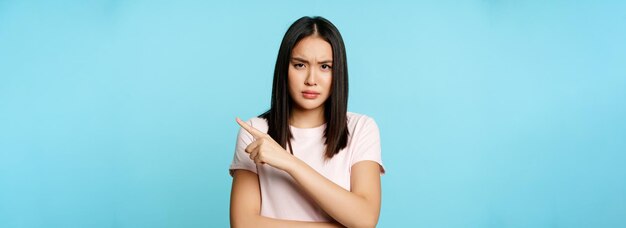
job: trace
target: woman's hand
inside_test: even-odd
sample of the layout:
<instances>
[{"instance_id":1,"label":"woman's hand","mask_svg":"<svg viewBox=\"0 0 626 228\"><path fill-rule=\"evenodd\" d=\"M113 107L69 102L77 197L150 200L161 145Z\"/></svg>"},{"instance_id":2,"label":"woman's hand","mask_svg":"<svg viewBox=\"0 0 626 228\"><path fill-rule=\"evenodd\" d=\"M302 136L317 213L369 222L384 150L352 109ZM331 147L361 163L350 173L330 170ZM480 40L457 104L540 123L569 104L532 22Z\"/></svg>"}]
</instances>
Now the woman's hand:
<instances>
[{"instance_id":1,"label":"woman's hand","mask_svg":"<svg viewBox=\"0 0 626 228\"><path fill-rule=\"evenodd\" d=\"M249 153L251 158L257 165L262 164L267 164L272 166L278 169L285 170L291 165L294 164L294 156L289 153L281 146L267 134L260 131L249 125L238 118L236 118L237 123L254 137L254 141L246 147L245 152Z\"/></svg>"}]
</instances>

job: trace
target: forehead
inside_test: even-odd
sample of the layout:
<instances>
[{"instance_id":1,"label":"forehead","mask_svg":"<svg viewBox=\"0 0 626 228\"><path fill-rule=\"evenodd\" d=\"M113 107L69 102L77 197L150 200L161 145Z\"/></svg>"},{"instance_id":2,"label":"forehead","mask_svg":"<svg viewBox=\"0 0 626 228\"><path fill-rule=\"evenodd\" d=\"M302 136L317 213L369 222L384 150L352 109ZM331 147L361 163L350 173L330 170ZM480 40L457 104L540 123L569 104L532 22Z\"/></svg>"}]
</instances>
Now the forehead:
<instances>
[{"instance_id":1,"label":"forehead","mask_svg":"<svg viewBox=\"0 0 626 228\"><path fill-rule=\"evenodd\" d=\"M327 59L332 60L332 48L330 44L325 40L318 36L310 36L304 38L297 43L294 47L292 51L292 57L298 57L308 59Z\"/></svg>"}]
</instances>

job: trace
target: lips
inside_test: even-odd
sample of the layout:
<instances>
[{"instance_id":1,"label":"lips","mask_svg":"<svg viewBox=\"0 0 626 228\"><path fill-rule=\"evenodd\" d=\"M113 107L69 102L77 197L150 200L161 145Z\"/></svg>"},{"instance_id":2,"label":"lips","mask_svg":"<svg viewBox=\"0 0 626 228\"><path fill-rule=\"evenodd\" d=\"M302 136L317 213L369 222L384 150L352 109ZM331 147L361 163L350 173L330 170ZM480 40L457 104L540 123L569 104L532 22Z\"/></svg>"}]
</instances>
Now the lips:
<instances>
[{"instance_id":1,"label":"lips","mask_svg":"<svg viewBox=\"0 0 626 228\"><path fill-rule=\"evenodd\" d=\"M315 91L309 90L304 90L306 91L302 91L302 94L304 98L309 99L313 99L317 98L320 94L320 93Z\"/></svg>"},{"instance_id":2,"label":"lips","mask_svg":"<svg viewBox=\"0 0 626 228\"><path fill-rule=\"evenodd\" d=\"M310 90L306 90L301 93L308 94L313 94L318 95L321 93L314 91Z\"/></svg>"}]
</instances>

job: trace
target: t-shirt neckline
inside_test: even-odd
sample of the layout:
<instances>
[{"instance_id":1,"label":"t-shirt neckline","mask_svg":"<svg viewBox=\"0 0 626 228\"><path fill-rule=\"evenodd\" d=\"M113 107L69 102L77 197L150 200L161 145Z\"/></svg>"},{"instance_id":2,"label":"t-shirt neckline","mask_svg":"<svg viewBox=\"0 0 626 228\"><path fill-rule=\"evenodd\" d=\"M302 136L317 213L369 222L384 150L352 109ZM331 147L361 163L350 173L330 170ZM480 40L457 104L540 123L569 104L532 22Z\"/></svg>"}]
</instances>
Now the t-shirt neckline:
<instances>
[{"instance_id":1,"label":"t-shirt neckline","mask_svg":"<svg viewBox=\"0 0 626 228\"><path fill-rule=\"evenodd\" d=\"M325 123L321 125L316 127L308 128L300 128L289 125L290 127L291 133L295 136L318 136L323 133L325 129L327 124Z\"/></svg>"}]
</instances>

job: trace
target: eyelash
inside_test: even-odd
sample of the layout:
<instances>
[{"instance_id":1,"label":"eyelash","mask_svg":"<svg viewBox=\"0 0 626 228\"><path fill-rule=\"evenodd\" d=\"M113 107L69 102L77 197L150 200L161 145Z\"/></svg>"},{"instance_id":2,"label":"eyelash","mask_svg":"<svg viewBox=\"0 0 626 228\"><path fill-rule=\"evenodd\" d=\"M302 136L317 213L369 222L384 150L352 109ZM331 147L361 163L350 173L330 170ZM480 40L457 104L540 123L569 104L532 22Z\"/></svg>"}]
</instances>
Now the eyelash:
<instances>
[{"instance_id":1,"label":"eyelash","mask_svg":"<svg viewBox=\"0 0 626 228\"><path fill-rule=\"evenodd\" d=\"M322 67L324 69L332 69L332 66L331 66L327 64L323 64ZM297 68L304 67L304 64L300 63L297 63L293 65Z\"/></svg>"}]
</instances>

